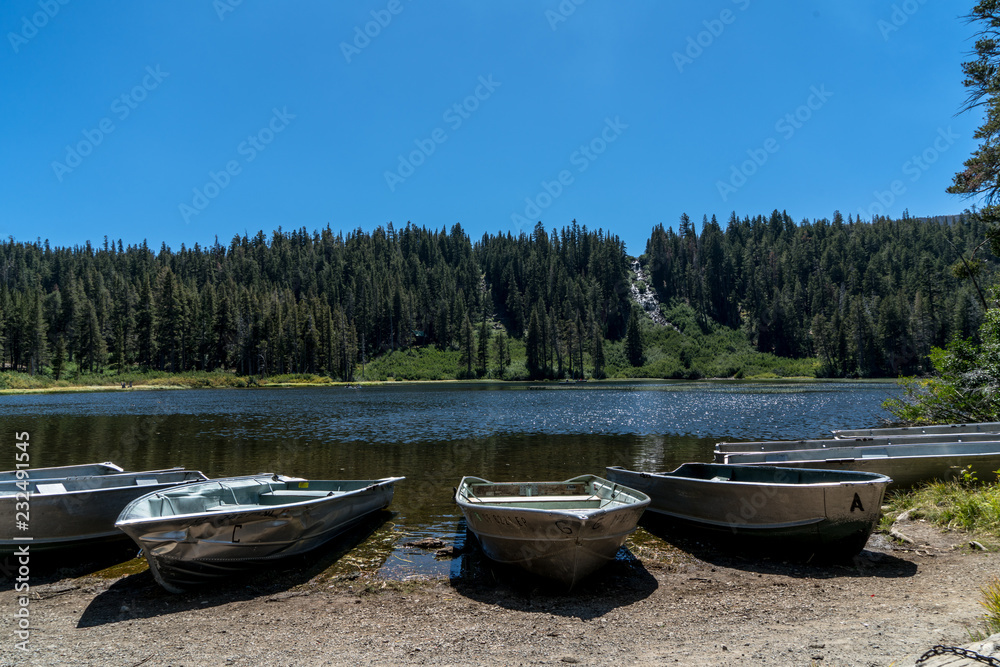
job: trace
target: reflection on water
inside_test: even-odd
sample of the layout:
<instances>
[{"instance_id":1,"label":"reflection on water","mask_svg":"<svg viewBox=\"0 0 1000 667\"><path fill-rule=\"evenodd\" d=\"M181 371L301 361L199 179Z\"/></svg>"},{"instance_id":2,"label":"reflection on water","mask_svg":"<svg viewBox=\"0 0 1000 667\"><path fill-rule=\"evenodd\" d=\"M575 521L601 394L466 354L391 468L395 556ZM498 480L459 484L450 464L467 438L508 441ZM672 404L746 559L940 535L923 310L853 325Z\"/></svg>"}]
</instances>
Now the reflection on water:
<instances>
[{"instance_id":1,"label":"reflection on water","mask_svg":"<svg viewBox=\"0 0 1000 667\"><path fill-rule=\"evenodd\" d=\"M476 475L495 481L563 479L586 473L601 474L608 465L668 470L685 461L710 460L715 441L824 437L831 429L876 426L887 416L879 405L899 392L894 382L805 382L657 382L607 383L544 386L544 390L529 390L527 384L449 384L385 385L353 390L337 387L291 389L146 391L0 396L0 422L4 433L29 431L33 467L109 460L132 470L179 466L201 470L211 477L273 471L315 478L374 478L400 474L408 479L396 485L394 524L407 540L431 536L454 539L460 514L452 501L452 489L463 475ZM399 547L386 564L399 572L427 570L434 562L432 554ZM447 563L434 566L447 572Z\"/></svg>"}]
</instances>

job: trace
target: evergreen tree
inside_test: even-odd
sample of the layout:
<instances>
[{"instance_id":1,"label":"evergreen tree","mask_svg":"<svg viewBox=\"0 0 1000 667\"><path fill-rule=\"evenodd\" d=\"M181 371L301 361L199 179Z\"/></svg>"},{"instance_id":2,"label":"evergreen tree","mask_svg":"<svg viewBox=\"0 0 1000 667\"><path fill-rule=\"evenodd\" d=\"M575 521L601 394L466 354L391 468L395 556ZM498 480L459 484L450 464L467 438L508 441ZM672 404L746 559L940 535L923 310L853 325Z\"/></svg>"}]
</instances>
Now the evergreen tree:
<instances>
[{"instance_id":1,"label":"evergreen tree","mask_svg":"<svg viewBox=\"0 0 1000 667\"><path fill-rule=\"evenodd\" d=\"M478 374L484 377L487 373L488 358L489 354L490 331L486 317L484 316L481 321L478 339Z\"/></svg>"},{"instance_id":2,"label":"evergreen tree","mask_svg":"<svg viewBox=\"0 0 1000 667\"><path fill-rule=\"evenodd\" d=\"M159 326L156 336L159 347L159 367L175 372L184 370L183 344L185 328L187 324L182 288L176 281L173 273L168 267L161 276L158 296L156 300L158 308L157 319Z\"/></svg>"},{"instance_id":3,"label":"evergreen tree","mask_svg":"<svg viewBox=\"0 0 1000 667\"><path fill-rule=\"evenodd\" d=\"M539 379L542 375L542 350L541 348L543 336L539 321L537 308L532 310L528 325L525 343L526 351L526 368L531 379Z\"/></svg>"},{"instance_id":4,"label":"evergreen tree","mask_svg":"<svg viewBox=\"0 0 1000 667\"><path fill-rule=\"evenodd\" d=\"M605 377L605 372L604 367L606 362L603 344L604 339L599 328L595 323L593 331L593 350L592 354L593 368L593 377L597 379L601 379Z\"/></svg>"},{"instance_id":5,"label":"evergreen tree","mask_svg":"<svg viewBox=\"0 0 1000 667\"><path fill-rule=\"evenodd\" d=\"M459 349L460 351L460 365L466 367L461 375L465 378L474 378L473 367L476 357L476 347L475 332L467 313L463 317L460 333Z\"/></svg>"},{"instance_id":6,"label":"evergreen tree","mask_svg":"<svg viewBox=\"0 0 1000 667\"><path fill-rule=\"evenodd\" d=\"M47 328L40 291L35 291L30 307L30 313L28 318L29 326L26 338L28 344L27 355L29 362L29 373L33 375L40 372L47 359Z\"/></svg>"},{"instance_id":7,"label":"evergreen tree","mask_svg":"<svg viewBox=\"0 0 1000 667\"><path fill-rule=\"evenodd\" d=\"M57 336L51 362L55 380L60 380L64 368L66 352L66 346L64 336Z\"/></svg>"},{"instance_id":8,"label":"evergreen tree","mask_svg":"<svg viewBox=\"0 0 1000 667\"><path fill-rule=\"evenodd\" d=\"M643 364L644 354L639 322L639 311L638 307L633 307L628 321L625 345L626 357L631 365L637 367Z\"/></svg>"},{"instance_id":9,"label":"evergreen tree","mask_svg":"<svg viewBox=\"0 0 1000 667\"><path fill-rule=\"evenodd\" d=\"M510 363L510 353L508 340L506 335L502 330L494 337L495 351L495 355L498 379L503 379L506 370Z\"/></svg>"},{"instance_id":10,"label":"evergreen tree","mask_svg":"<svg viewBox=\"0 0 1000 667\"><path fill-rule=\"evenodd\" d=\"M981 0L974 7L969 17L971 21L978 23L980 28L975 46L975 59L962 64L965 78L962 84L969 90L965 110L985 109L985 118L973 137L982 142L964 164L965 168L954 176L953 183L948 192L973 197L984 197L986 205L975 214L988 224L986 235L994 254L1000 254L1000 42L997 38L997 29L1000 24L1000 4L995 0Z\"/></svg>"},{"instance_id":11,"label":"evergreen tree","mask_svg":"<svg viewBox=\"0 0 1000 667\"><path fill-rule=\"evenodd\" d=\"M335 337L337 353L336 369L341 380L347 382L353 381L355 363L357 356L357 341L354 327L348 322L345 314L338 307L334 312L333 318L335 325Z\"/></svg>"},{"instance_id":12,"label":"evergreen tree","mask_svg":"<svg viewBox=\"0 0 1000 667\"><path fill-rule=\"evenodd\" d=\"M101 371L107 360L107 351L106 342L102 334L94 303L88 302L79 327L78 368L85 368L90 372Z\"/></svg>"},{"instance_id":13,"label":"evergreen tree","mask_svg":"<svg viewBox=\"0 0 1000 667\"><path fill-rule=\"evenodd\" d=\"M136 330L138 357L139 365L144 368L153 368L155 359L155 331L157 327L157 322L154 313L154 306L149 276L144 276L140 288L138 306L136 317Z\"/></svg>"}]
</instances>

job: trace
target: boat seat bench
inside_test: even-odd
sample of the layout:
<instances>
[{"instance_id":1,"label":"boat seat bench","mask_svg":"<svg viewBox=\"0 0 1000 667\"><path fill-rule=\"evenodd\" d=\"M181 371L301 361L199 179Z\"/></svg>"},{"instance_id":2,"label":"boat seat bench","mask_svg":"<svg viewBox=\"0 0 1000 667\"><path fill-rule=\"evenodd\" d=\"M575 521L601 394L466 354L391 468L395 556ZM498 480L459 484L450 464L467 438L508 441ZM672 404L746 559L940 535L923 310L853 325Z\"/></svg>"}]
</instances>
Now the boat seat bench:
<instances>
[{"instance_id":1,"label":"boat seat bench","mask_svg":"<svg viewBox=\"0 0 1000 667\"><path fill-rule=\"evenodd\" d=\"M495 496L479 497L470 495L467 499L469 503L488 504L523 502L532 504L544 502L571 502L600 501L603 499L596 495L566 495L512 496Z\"/></svg>"},{"instance_id":2,"label":"boat seat bench","mask_svg":"<svg viewBox=\"0 0 1000 667\"><path fill-rule=\"evenodd\" d=\"M336 495L340 495L344 492L325 490L291 489L289 490L275 490L259 494L259 500L262 505L277 505L307 501Z\"/></svg>"},{"instance_id":3,"label":"boat seat bench","mask_svg":"<svg viewBox=\"0 0 1000 667\"><path fill-rule=\"evenodd\" d=\"M210 499L203 497L161 495L156 498L172 512L178 514L195 514L205 512L215 512L258 509L262 506L282 505L313 500L343 493L339 491L300 489L292 490L276 490L260 494L258 503L235 502L237 497L224 498L220 504L218 498ZM159 508L153 512L157 516L162 516L163 510Z\"/></svg>"},{"instance_id":4,"label":"boat seat bench","mask_svg":"<svg viewBox=\"0 0 1000 667\"><path fill-rule=\"evenodd\" d=\"M65 493L68 491L62 483L40 483L36 483L36 493L42 494L47 493Z\"/></svg>"}]
</instances>

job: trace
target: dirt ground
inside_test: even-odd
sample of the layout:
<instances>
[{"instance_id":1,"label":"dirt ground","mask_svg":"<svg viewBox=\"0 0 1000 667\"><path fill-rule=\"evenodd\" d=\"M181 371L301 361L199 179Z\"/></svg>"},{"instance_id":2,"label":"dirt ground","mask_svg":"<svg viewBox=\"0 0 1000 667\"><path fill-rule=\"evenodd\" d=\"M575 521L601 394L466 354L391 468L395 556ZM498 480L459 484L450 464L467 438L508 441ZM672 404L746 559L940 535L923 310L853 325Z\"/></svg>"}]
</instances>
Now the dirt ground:
<instances>
[{"instance_id":1,"label":"dirt ground","mask_svg":"<svg viewBox=\"0 0 1000 667\"><path fill-rule=\"evenodd\" d=\"M612 563L569 594L547 588L542 582L490 564L474 551L462 557L460 574L447 579L397 582L379 579L372 570L338 574L323 562L175 596L162 591L138 562L98 572L58 569L32 576L28 652L16 648L14 612L19 604L12 579L0 580L0 607L3 611L0 658L3 665L173 665L536 665L906 665L935 644L967 645L982 616L979 591L1000 569L1000 554L968 548L969 539L958 533L943 533L920 522L907 522L898 528L916 542L904 547L877 534L854 561L834 564L791 562L721 551L713 543L665 539L641 530L628 544L634 557Z\"/></svg>"}]
</instances>

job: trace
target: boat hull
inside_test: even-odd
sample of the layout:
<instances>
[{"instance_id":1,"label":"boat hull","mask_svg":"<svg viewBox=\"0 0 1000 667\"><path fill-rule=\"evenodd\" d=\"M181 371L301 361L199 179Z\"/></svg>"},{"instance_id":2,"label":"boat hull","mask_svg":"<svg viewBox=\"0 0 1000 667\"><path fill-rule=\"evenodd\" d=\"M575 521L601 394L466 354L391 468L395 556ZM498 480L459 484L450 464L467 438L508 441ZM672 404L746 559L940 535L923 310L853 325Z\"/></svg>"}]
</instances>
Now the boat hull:
<instances>
[{"instance_id":1,"label":"boat hull","mask_svg":"<svg viewBox=\"0 0 1000 667\"><path fill-rule=\"evenodd\" d=\"M759 550L818 552L839 556L856 553L863 547L879 519L881 503L890 480L884 476L834 473L823 470L794 471L775 467L750 468L717 464L686 464L671 473L653 473L632 471L617 467L607 468L608 479L641 491L651 498L650 512L701 530L728 537Z\"/></svg>"},{"instance_id":2,"label":"boat hull","mask_svg":"<svg viewBox=\"0 0 1000 667\"><path fill-rule=\"evenodd\" d=\"M834 437L841 438L912 435L954 435L980 433L991 433L1000 434L1000 422L982 422L978 423L960 423L920 426L833 430Z\"/></svg>"},{"instance_id":3,"label":"boat hull","mask_svg":"<svg viewBox=\"0 0 1000 667\"><path fill-rule=\"evenodd\" d=\"M613 559L629 534L634 531L649 499L631 489L622 489L630 498L629 502L600 507L600 501L591 502L592 507L568 507L578 501L561 502L567 507L544 509L528 506L535 502L529 497L522 498L521 506L505 506L488 498L473 503L462 493L473 485L491 485L489 481L468 477L463 479L456 494L456 500L464 515L469 531L477 538L485 554L494 561L518 566L536 575L550 579L572 588L576 583ZM543 489L548 485L580 484L583 480L597 480L612 489L613 484L592 476L585 476L562 483L519 483L493 486Z\"/></svg>"},{"instance_id":4,"label":"boat hull","mask_svg":"<svg viewBox=\"0 0 1000 667\"><path fill-rule=\"evenodd\" d=\"M169 489L180 485L207 479L201 472L176 470L131 472L72 477L46 477L26 480L28 492L22 492L13 481L0 483L0 525L11 526L12 530L0 539L0 554L9 554L28 544L32 552L70 548L97 542L119 540L125 536L114 526L118 515L131 501L152 491ZM27 525L26 530L16 530L18 525ZM26 501L28 510L26 521L24 510Z\"/></svg>"},{"instance_id":5,"label":"boat hull","mask_svg":"<svg viewBox=\"0 0 1000 667\"><path fill-rule=\"evenodd\" d=\"M301 502L257 506L235 505L233 509L130 519L129 515L136 506L149 503L154 494L137 500L123 511L117 526L140 546L155 579L168 591L178 593L211 581L258 569L271 563L306 553L324 545L368 516L389 506L393 496L394 482L403 478L365 481L357 490ZM200 487L249 479L269 479L257 476L249 478L232 478L217 480L185 489L186 494L197 494ZM315 486L322 482L306 483Z\"/></svg>"},{"instance_id":6,"label":"boat hull","mask_svg":"<svg viewBox=\"0 0 1000 667\"><path fill-rule=\"evenodd\" d=\"M932 480L950 480L958 477L968 470L983 480L996 479L995 471L1000 468L1000 447L995 443L967 443L960 444L895 445L886 447L846 447L831 451L815 450L801 450L778 452L732 453L725 455L725 463L739 465L758 465L797 468L818 468L832 470L869 472L890 476L893 481L889 488L909 488Z\"/></svg>"},{"instance_id":7,"label":"boat hull","mask_svg":"<svg viewBox=\"0 0 1000 667\"><path fill-rule=\"evenodd\" d=\"M911 434L907 435L817 439L790 440L784 441L718 442L714 447L715 462L724 462L726 454L739 453L772 452L815 450L829 450L835 452L850 448L871 448L908 445L958 445L969 444L988 445L1000 452L1000 434L988 433L953 434Z\"/></svg>"}]
</instances>

